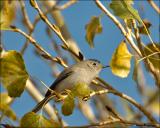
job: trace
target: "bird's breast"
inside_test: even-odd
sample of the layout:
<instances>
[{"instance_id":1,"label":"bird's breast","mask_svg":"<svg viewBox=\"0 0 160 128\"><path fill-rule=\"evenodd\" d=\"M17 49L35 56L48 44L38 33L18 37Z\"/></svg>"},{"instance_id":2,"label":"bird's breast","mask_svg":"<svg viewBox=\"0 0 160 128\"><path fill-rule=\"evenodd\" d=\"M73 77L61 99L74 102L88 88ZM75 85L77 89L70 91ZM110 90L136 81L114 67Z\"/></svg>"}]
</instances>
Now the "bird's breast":
<instances>
[{"instance_id":1,"label":"bird's breast","mask_svg":"<svg viewBox=\"0 0 160 128\"><path fill-rule=\"evenodd\" d=\"M93 78L90 78L93 76L89 75L88 74L87 72L83 70L78 70L80 71L77 71L72 74L68 77L62 81L56 86L55 91L60 92L65 90L66 89L72 89L73 87L74 86L79 83L81 83L88 84L88 86Z\"/></svg>"}]
</instances>

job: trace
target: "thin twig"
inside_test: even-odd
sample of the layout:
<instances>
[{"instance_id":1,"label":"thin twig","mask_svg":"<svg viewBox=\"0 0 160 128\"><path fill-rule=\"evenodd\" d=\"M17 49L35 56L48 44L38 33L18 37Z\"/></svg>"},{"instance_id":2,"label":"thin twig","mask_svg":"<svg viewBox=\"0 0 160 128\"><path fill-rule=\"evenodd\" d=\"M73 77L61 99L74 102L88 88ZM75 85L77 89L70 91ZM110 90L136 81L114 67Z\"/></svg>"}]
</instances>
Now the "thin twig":
<instances>
[{"instance_id":1,"label":"thin twig","mask_svg":"<svg viewBox=\"0 0 160 128\"><path fill-rule=\"evenodd\" d=\"M156 70L152 63L148 60L148 59L147 57L144 61L146 66L147 66L149 70L153 75L155 79L157 87L159 88L160 87L160 83L159 70ZM145 52L144 52L141 39L138 29L136 25L136 23L133 19L132 25L134 30L135 35L138 45L139 49L140 49L143 56L145 56Z\"/></svg>"},{"instance_id":2,"label":"thin twig","mask_svg":"<svg viewBox=\"0 0 160 128\"><path fill-rule=\"evenodd\" d=\"M125 120L110 107L111 106L106 105L105 107L107 110L108 111L112 113L114 117L115 117L122 121L123 123L124 121Z\"/></svg>"},{"instance_id":3,"label":"thin twig","mask_svg":"<svg viewBox=\"0 0 160 128\"><path fill-rule=\"evenodd\" d=\"M125 94L121 93L116 90L111 86L102 80L100 78L99 81L105 85L106 85L111 88L113 89L109 90L105 90L104 92L104 90L100 92L92 93L91 92L91 96L98 94L106 93L106 92L114 94L119 96L125 99L131 103L144 113L148 118L150 121L155 123L157 122L148 111L147 111L139 104L133 99ZM12 30L16 32L18 32L23 35L30 40L31 43L39 50L44 53L47 57L55 62L56 62L64 66L65 67L67 67L67 65L64 65L63 61L58 61L57 58L52 58L52 56L41 47L31 36L29 36L25 33L19 29L15 27L12 27L11 31Z\"/></svg>"},{"instance_id":4,"label":"thin twig","mask_svg":"<svg viewBox=\"0 0 160 128\"><path fill-rule=\"evenodd\" d=\"M160 13L160 8L155 4L153 0L147 0L148 2L159 15Z\"/></svg>"},{"instance_id":5,"label":"thin twig","mask_svg":"<svg viewBox=\"0 0 160 128\"><path fill-rule=\"evenodd\" d=\"M51 23L41 10L38 5L36 1L34 0L30 0L31 5L36 9L39 14L39 15L44 22L50 27L48 28L51 28L62 41L66 47L68 47L67 43L63 37L60 31L59 32L59 27L58 29L55 25L51 24Z\"/></svg>"},{"instance_id":6,"label":"thin twig","mask_svg":"<svg viewBox=\"0 0 160 128\"><path fill-rule=\"evenodd\" d=\"M35 99L33 100L37 100L35 101L39 102L44 98L37 88L35 86L31 79L28 79L26 83L26 89L30 95L31 96ZM56 120L57 120L57 118L55 112L55 111L52 106L48 103L49 104L46 104L44 108L45 112L49 115L51 119ZM11 104L15 99L16 98L11 98L11 102L10 100ZM67 123L63 121L65 124Z\"/></svg>"},{"instance_id":7,"label":"thin twig","mask_svg":"<svg viewBox=\"0 0 160 128\"><path fill-rule=\"evenodd\" d=\"M137 122L129 121L125 120L123 123L120 119L116 119L112 120L108 120L97 123L96 123L90 125L78 126L67 126L64 128L91 128L97 126L104 126L108 128L109 128L113 127L111 126L114 125L118 124L118 125L122 124L126 126L139 126L146 127L144 126L149 127L159 127L160 125L158 124L153 124L149 123Z\"/></svg>"},{"instance_id":8,"label":"thin twig","mask_svg":"<svg viewBox=\"0 0 160 128\"><path fill-rule=\"evenodd\" d=\"M37 89L34 85L32 81L29 79L28 78L26 85L26 89L31 96L38 102L40 102L44 97L42 95ZM46 112L51 118L51 119L56 120L57 120L57 117L55 111L52 106L48 103L48 104L45 105L44 109Z\"/></svg>"},{"instance_id":9,"label":"thin twig","mask_svg":"<svg viewBox=\"0 0 160 128\"><path fill-rule=\"evenodd\" d=\"M90 123L97 122L97 120L92 108L90 104L89 103L82 100L78 100L78 107L81 111L82 113L87 119Z\"/></svg>"},{"instance_id":10,"label":"thin twig","mask_svg":"<svg viewBox=\"0 0 160 128\"><path fill-rule=\"evenodd\" d=\"M64 128L63 120L62 119L59 113L58 114L58 109L57 109L55 104L54 103L53 107L58 118L59 123L61 127L62 128Z\"/></svg>"},{"instance_id":11,"label":"thin twig","mask_svg":"<svg viewBox=\"0 0 160 128\"><path fill-rule=\"evenodd\" d=\"M38 46L36 45L37 44L37 42L35 42L35 40L31 36L29 36L25 33L21 31L15 31L20 33L25 36L28 39L32 42L32 44L34 44L35 47L44 53L46 56L51 59L52 57L51 56L48 56L49 53L46 54L41 46L40 49L38 48L39 45ZM120 94L119 93L117 95L121 97L120 94L122 95L121 93ZM40 15L42 19L43 19L42 17L43 17L43 15ZM60 63L62 65L62 63ZM53 28L55 27L55 26ZM39 12L40 13L40 12ZM43 14L43 13L42 14ZM47 22L48 23L48 22ZM50 23L50 22L49 22ZM122 26L123 27L123 26ZM51 27L52 28L52 27ZM56 29L56 28L55 28ZM19 30L19 29L18 29ZM53 29L52 29L53 30ZM124 30L125 31L125 30ZM133 42L134 43L134 42ZM41 49L42 48L42 49ZM55 61L55 60L54 60ZM56 61L57 62L57 61ZM65 65L66 66L66 65ZM117 92L116 92L117 93ZM129 101L130 101L130 100ZM136 105L135 106L136 106Z\"/></svg>"},{"instance_id":12,"label":"thin twig","mask_svg":"<svg viewBox=\"0 0 160 128\"><path fill-rule=\"evenodd\" d=\"M117 26L121 31L128 41L132 47L137 53L141 58L142 56L142 54L138 47L137 47L133 41L133 38L127 34L125 30L121 24L103 5L99 0L96 0L96 3L99 8L108 16L110 16L108 17L112 19L112 20ZM127 100L135 106L145 114L151 122L157 122L148 111L145 110L144 107L139 104L134 100L130 97L129 97L126 95L121 93L114 89L115 93L113 94L115 94L126 99ZM104 84L106 84L105 81ZM109 86L109 84L106 85Z\"/></svg>"},{"instance_id":13,"label":"thin twig","mask_svg":"<svg viewBox=\"0 0 160 128\"><path fill-rule=\"evenodd\" d=\"M142 56L141 52L137 46L135 44L131 35L127 33L122 25L117 19L114 15L111 14L99 0L96 0L96 5L110 18L120 30L127 40L128 42L131 46L137 53L140 57Z\"/></svg>"},{"instance_id":14,"label":"thin twig","mask_svg":"<svg viewBox=\"0 0 160 128\"><path fill-rule=\"evenodd\" d=\"M83 59L82 55L83 56L82 54L76 54L70 47L69 44L65 39L62 34L60 30L56 25L52 24L51 23L41 10L38 5L36 1L37 0L30 0L31 5L36 9L39 14L39 15L42 20L43 21L48 25L50 29L54 31L59 38L60 38L64 45L63 44L63 48L67 50L74 55L77 59L82 60ZM77 52L79 53L79 51Z\"/></svg>"},{"instance_id":15,"label":"thin twig","mask_svg":"<svg viewBox=\"0 0 160 128\"><path fill-rule=\"evenodd\" d=\"M43 53L42 56L47 59L52 60L50 61L56 62L64 67L68 67L67 66L63 60L59 57L54 57L54 58L46 51L36 42L34 38L28 35L20 29L16 28L15 26L11 26L12 29L9 30L16 32L17 32L21 34L27 38L36 48L38 50L42 52Z\"/></svg>"},{"instance_id":16,"label":"thin twig","mask_svg":"<svg viewBox=\"0 0 160 128\"><path fill-rule=\"evenodd\" d=\"M112 90L107 90L109 89L105 90L104 90L99 93L100 92L95 92L91 93L91 96L95 95L99 94L97 95L104 93L111 93L120 97L124 99L125 99L136 107L142 112L143 112L143 113L151 122L156 123L157 123L156 119L154 119L154 118L151 114L151 113L146 110L142 105L138 103L132 98L125 94L120 92L112 87ZM97 79L102 83L102 84L106 86L110 86L110 85L100 78Z\"/></svg>"},{"instance_id":17,"label":"thin twig","mask_svg":"<svg viewBox=\"0 0 160 128\"><path fill-rule=\"evenodd\" d=\"M20 0L19 1L20 3L23 16L24 19L23 20L26 25L28 30L30 34L28 35L32 36L31 35L32 30L36 27L33 25L32 25L31 21L29 19L27 12L25 8L26 8L25 5L24 1ZM21 54L24 54L24 52L28 46L29 43L27 38L26 41L21 50L20 51Z\"/></svg>"},{"instance_id":18,"label":"thin twig","mask_svg":"<svg viewBox=\"0 0 160 128\"><path fill-rule=\"evenodd\" d=\"M55 6L54 9L59 10L63 10L67 8L76 3L77 3L77 0L72 0L68 1L64 4L60 6Z\"/></svg>"},{"instance_id":19,"label":"thin twig","mask_svg":"<svg viewBox=\"0 0 160 128\"><path fill-rule=\"evenodd\" d=\"M24 17L24 21L27 26L29 30L34 28L33 27L33 26L29 19L27 12L25 8L25 6L24 1L20 0L19 0L21 7L22 13Z\"/></svg>"},{"instance_id":20,"label":"thin twig","mask_svg":"<svg viewBox=\"0 0 160 128\"><path fill-rule=\"evenodd\" d=\"M35 19L32 26L33 26L32 30L30 27L29 32L29 34L27 35L31 36L35 29L37 24L40 20L41 19L39 15L40 14L38 14ZM29 42L28 40L27 40L20 51L21 51L21 54L24 54L25 51L28 46ZM44 15L46 15L53 10L55 5L53 7L49 9L44 12ZM26 14L27 16L27 13Z\"/></svg>"}]
</instances>

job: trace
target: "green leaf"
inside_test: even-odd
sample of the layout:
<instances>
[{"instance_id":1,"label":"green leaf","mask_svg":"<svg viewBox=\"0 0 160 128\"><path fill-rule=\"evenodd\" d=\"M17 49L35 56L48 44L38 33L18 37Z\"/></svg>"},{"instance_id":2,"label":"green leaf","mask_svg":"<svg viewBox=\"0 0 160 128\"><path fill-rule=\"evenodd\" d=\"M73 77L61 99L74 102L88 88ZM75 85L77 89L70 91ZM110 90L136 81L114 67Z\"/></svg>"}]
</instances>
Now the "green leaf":
<instances>
[{"instance_id":1,"label":"green leaf","mask_svg":"<svg viewBox=\"0 0 160 128\"><path fill-rule=\"evenodd\" d=\"M133 1L131 0L112 0L111 4L110 2L110 7L113 11L114 15L115 15L123 19L135 19L140 23L142 22L137 10L132 7L132 5Z\"/></svg>"},{"instance_id":2,"label":"green leaf","mask_svg":"<svg viewBox=\"0 0 160 128\"><path fill-rule=\"evenodd\" d=\"M152 45L154 44L148 44L144 49L145 56L149 56L150 57L147 57L149 60L153 65L156 70L160 72L160 49L160 44L156 43L154 43L156 47L156 48ZM155 54L151 56L148 55L150 55L156 52L159 52L159 53Z\"/></svg>"},{"instance_id":3,"label":"green leaf","mask_svg":"<svg viewBox=\"0 0 160 128\"><path fill-rule=\"evenodd\" d=\"M2 83L7 89L9 96L14 97L19 97L21 95L25 88L26 82L28 78L29 77L27 72L25 68L24 62L22 57L21 54L15 51L12 50L7 52L3 53L0 59L0 76Z\"/></svg>"},{"instance_id":4,"label":"green leaf","mask_svg":"<svg viewBox=\"0 0 160 128\"><path fill-rule=\"evenodd\" d=\"M102 26L100 22L100 17L93 16L90 21L85 27L86 31L86 39L92 49L94 47L94 43L93 43L95 35L101 33L102 31Z\"/></svg>"},{"instance_id":5,"label":"green leaf","mask_svg":"<svg viewBox=\"0 0 160 128\"><path fill-rule=\"evenodd\" d=\"M74 99L74 97L70 92L67 97L66 97L62 106L61 110L63 114L63 115L68 116L72 114L75 106Z\"/></svg>"},{"instance_id":6,"label":"green leaf","mask_svg":"<svg viewBox=\"0 0 160 128\"><path fill-rule=\"evenodd\" d=\"M16 114L10 107L9 105L2 103L0 103L0 109L1 115L4 115L13 120L16 120L17 119Z\"/></svg>"},{"instance_id":7,"label":"green leaf","mask_svg":"<svg viewBox=\"0 0 160 128\"><path fill-rule=\"evenodd\" d=\"M27 128L34 128L32 127L37 128L53 128L54 126L51 121L45 118L44 116L38 115L33 112L28 112L30 113L26 113L22 118L20 122L20 127Z\"/></svg>"},{"instance_id":8,"label":"green leaf","mask_svg":"<svg viewBox=\"0 0 160 128\"><path fill-rule=\"evenodd\" d=\"M92 91L87 84L81 83L79 83L75 85L72 91L72 94L73 92L74 96L80 97L84 98L82 97L88 96L91 92Z\"/></svg>"},{"instance_id":9,"label":"green leaf","mask_svg":"<svg viewBox=\"0 0 160 128\"><path fill-rule=\"evenodd\" d=\"M130 62L132 56L129 52L127 48L126 44L123 40L119 45L116 50L112 56L111 62L110 63L111 69L113 74L123 78L128 76L128 75L130 71L130 65L131 67Z\"/></svg>"}]
</instances>

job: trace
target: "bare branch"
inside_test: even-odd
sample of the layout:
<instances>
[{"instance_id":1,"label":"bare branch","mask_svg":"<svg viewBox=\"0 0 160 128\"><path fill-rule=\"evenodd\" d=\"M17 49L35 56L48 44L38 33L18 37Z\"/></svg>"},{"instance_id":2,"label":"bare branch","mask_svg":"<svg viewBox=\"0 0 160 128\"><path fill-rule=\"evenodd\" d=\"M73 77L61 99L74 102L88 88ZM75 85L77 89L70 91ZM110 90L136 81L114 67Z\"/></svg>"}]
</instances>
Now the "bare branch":
<instances>
[{"instance_id":1,"label":"bare branch","mask_svg":"<svg viewBox=\"0 0 160 128\"><path fill-rule=\"evenodd\" d=\"M39 14L41 18L49 27L50 28L51 28L62 41L66 47L68 47L67 42L66 42L58 28L54 25L50 23L50 22L41 10L38 5L36 1L35 0L31 0L29 1L33 4L30 4L36 9Z\"/></svg>"},{"instance_id":2,"label":"bare branch","mask_svg":"<svg viewBox=\"0 0 160 128\"><path fill-rule=\"evenodd\" d=\"M22 13L24 17L24 21L28 28L29 29L33 29L33 26L29 19L28 15L26 11L24 1L20 0L19 0L21 7Z\"/></svg>"},{"instance_id":3,"label":"bare branch","mask_svg":"<svg viewBox=\"0 0 160 128\"><path fill-rule=\"evenodd\" d=\"M50 29L54 31L59 38L60 38L64 45L63 44L63 48L67 50L71 53L77 58L80 60L83 59L80 55L74 52L75 51L71 49L68 43L63 36L59 28L60 27L55 26L57 25L51 24L51 23L41 10L38 5L36 1L34 0L30 0L32 6L36 9L39 14L39 15L42 20L43 21L48 25ZM79 49L78 52L79 54Z\"/></svg>"},{"instance_id":4,"label":"bare branch","mask_svg":"<svg viewBox=\"0 0 160 128\"><path fill-rule=\"evenodd\" d=\"M38 102L39 102L45 97L41 95L41 94L33 84L31 80L29 79L28 78L26 85L26 89L31 96ZM52 106L48 103L48 104L45 105L44 109L46 112L51 118L51 119L56 120L57 120L57 117L55 111Z\"/></svg>"},{"instance_id":5,"label":"bare branch","mask_svg":"<svg viewBox=\"0 0 160 128\"><path fill-rule=\"evenodd\" d=\"M122 124L126 126L139 126L146 127L144 126L149 127L159 127L160 125L158 124L154 124L148 123L138 122L126 121L126 119L123 123L120 119L116 119L116 118L112 120L101 121L103 122L95 123L90 125L80 126L68 126L64 128L91 128L97 126L105 126L105 128L111 128L113 124L113 128L114 126L115 125L122 125Z\"/></svg>"},{"instance_id":6,"label":"bare branch","mask_svg":"<svg viewBox=\"0 0 160 128\"><path fill-rule=\"evenodd\" d=\"M62 118L58 112L58 110L55 105L54 103L53 107L55 111L55 113L57 116L59 123L61 127L62 128L64 128L64 124Z\"/></svg>"},{"instance_id":7,"label":"bare branch","mask_svg":"<svg viewBox=\"0 0 160 128\"><path fill-rule=\"evenodd\" d=\"M54 58L46 51L38 44L34 38L28 35L20 29L19 29L14 26L10 27L13 28L9 30L16 32L17 32L21 34L27 38L37 49L38 50L42 52L43 53L42 56L47 59L52 60L50 61L56 62L64 67L68 67L67 66L63 60L59 57L56 57Z\"/></svg>"},{"instance_id":8,"label":"bare branch","mask_svg":"<svg viewBox=\"0 0 160 128\"><path fill-rule=\"evenodd\" d=\"M63 10L71 6L76 3L77 3L77 0L71 0L69 1L68 1L64 4L60 6L55 6L55 8L53 9L59 10Z\"/></svg>"},{"instance_id":9,"label":"bare branch","mask_svg":"<svg viewBox=\"0 0 160 128\"><path fill-rule=\"evenodd\" d=\"M149 70L153 75L155 79L157 87L159 88L160 86L160 81L159 72L160 74L159 70L156 70L152 63L148 60L148 58L144 59L145 64L148 68ZM136 23L133 19L133 22L132 22L135 35L138 45L139 49L140 49L143 56L145 56L145 54L143 48L141 39L138 28L137 29Z\"/></svg>"},{"instance_id":10,"label":"bare branch","mask_svg":"<svg viewBox=\"0 0 160 128\"><path fill-rule=\"evenodd\" d=\"M84 101L79 100L78 102L78 106L81 111L82 111L83 115L87 118L89 122L94 123L92 122L97 122L97 120L92 108L91 107L89 103Z\"/></svg>"},{"instance_id":11,"label":"bare branch","mask_svg":"<svg viewBox=\"0 0 160 128\"><path fill-rule=\"evenodd\" d=\"M31 37L31 34L32 30L36 27L32 25L31 21L30 21L26 10L24 1L20 0L19 0L22 12L23 18L23 20L30 34L29 34ZM29 43L27 39L26 40L26 41L21 50L21 54L24 54L24 52L28 46Z\"/></svg>"},{"instance_id":12,"label":"bare branch","mask_svg":"<svg viewBox=\"0 0 160 128\"><path fill-rule=\"evenodd\" d=\"M160 13L160 8L155 4L153 0L147 0L148 2L159 15Z\"/></svg>"},{"instance_id":13,"label":"bare branch","mask_svg":"<svg viewBox=\"0 0 160 128\"><path fill-rule=\"evenodd\" d=\"M120 30L127 40L128 42L137 53L140 57L142 56L141 52L137 46L135 44L131 35L127 33L122 25L117 19L114 15L111 14L99 0L96 0L96 5L110 18Z\"/></svg>"},{"instance_id":14,"label":"bare branch","mask_svg":"<svg viewBox=\"0 0 160 128\"><path fill-rule=\"evenodd\" d=\"M136 107L142 112L143 112L144 115L152 122L157 123L156 119L154 119L154 118L151 114L151 113L146 110L142 105L138 103L132 98L125 94L120 92L117 90L113 88L110 90L106 89L108 90L103 90L99 92L94 92L89 95L93 96L99 94L97 95L105 93L111 93L120 97L124 99L125 99ZM111 86L103 80L99 78L98 79L102 84L106 86Z\"/></svg>"}]
</instances>

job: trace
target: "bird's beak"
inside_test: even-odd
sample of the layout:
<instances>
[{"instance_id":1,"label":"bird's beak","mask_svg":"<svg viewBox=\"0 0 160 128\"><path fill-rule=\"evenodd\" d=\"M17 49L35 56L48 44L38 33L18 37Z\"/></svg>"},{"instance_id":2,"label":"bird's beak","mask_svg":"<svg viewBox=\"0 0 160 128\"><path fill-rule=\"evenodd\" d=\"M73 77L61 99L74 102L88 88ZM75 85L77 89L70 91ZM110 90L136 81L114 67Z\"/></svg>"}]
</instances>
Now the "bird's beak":
<instances>
[{"instance_id":1,"label":"bird's beak","mask_svg":"<svg viewBox=\"0 0 160 128\"><path fill-rule=\"evenodd\" d=\"M108 65L106 65L101 68L107 68L111 66Z\"/></svg>"}]
</instances>

